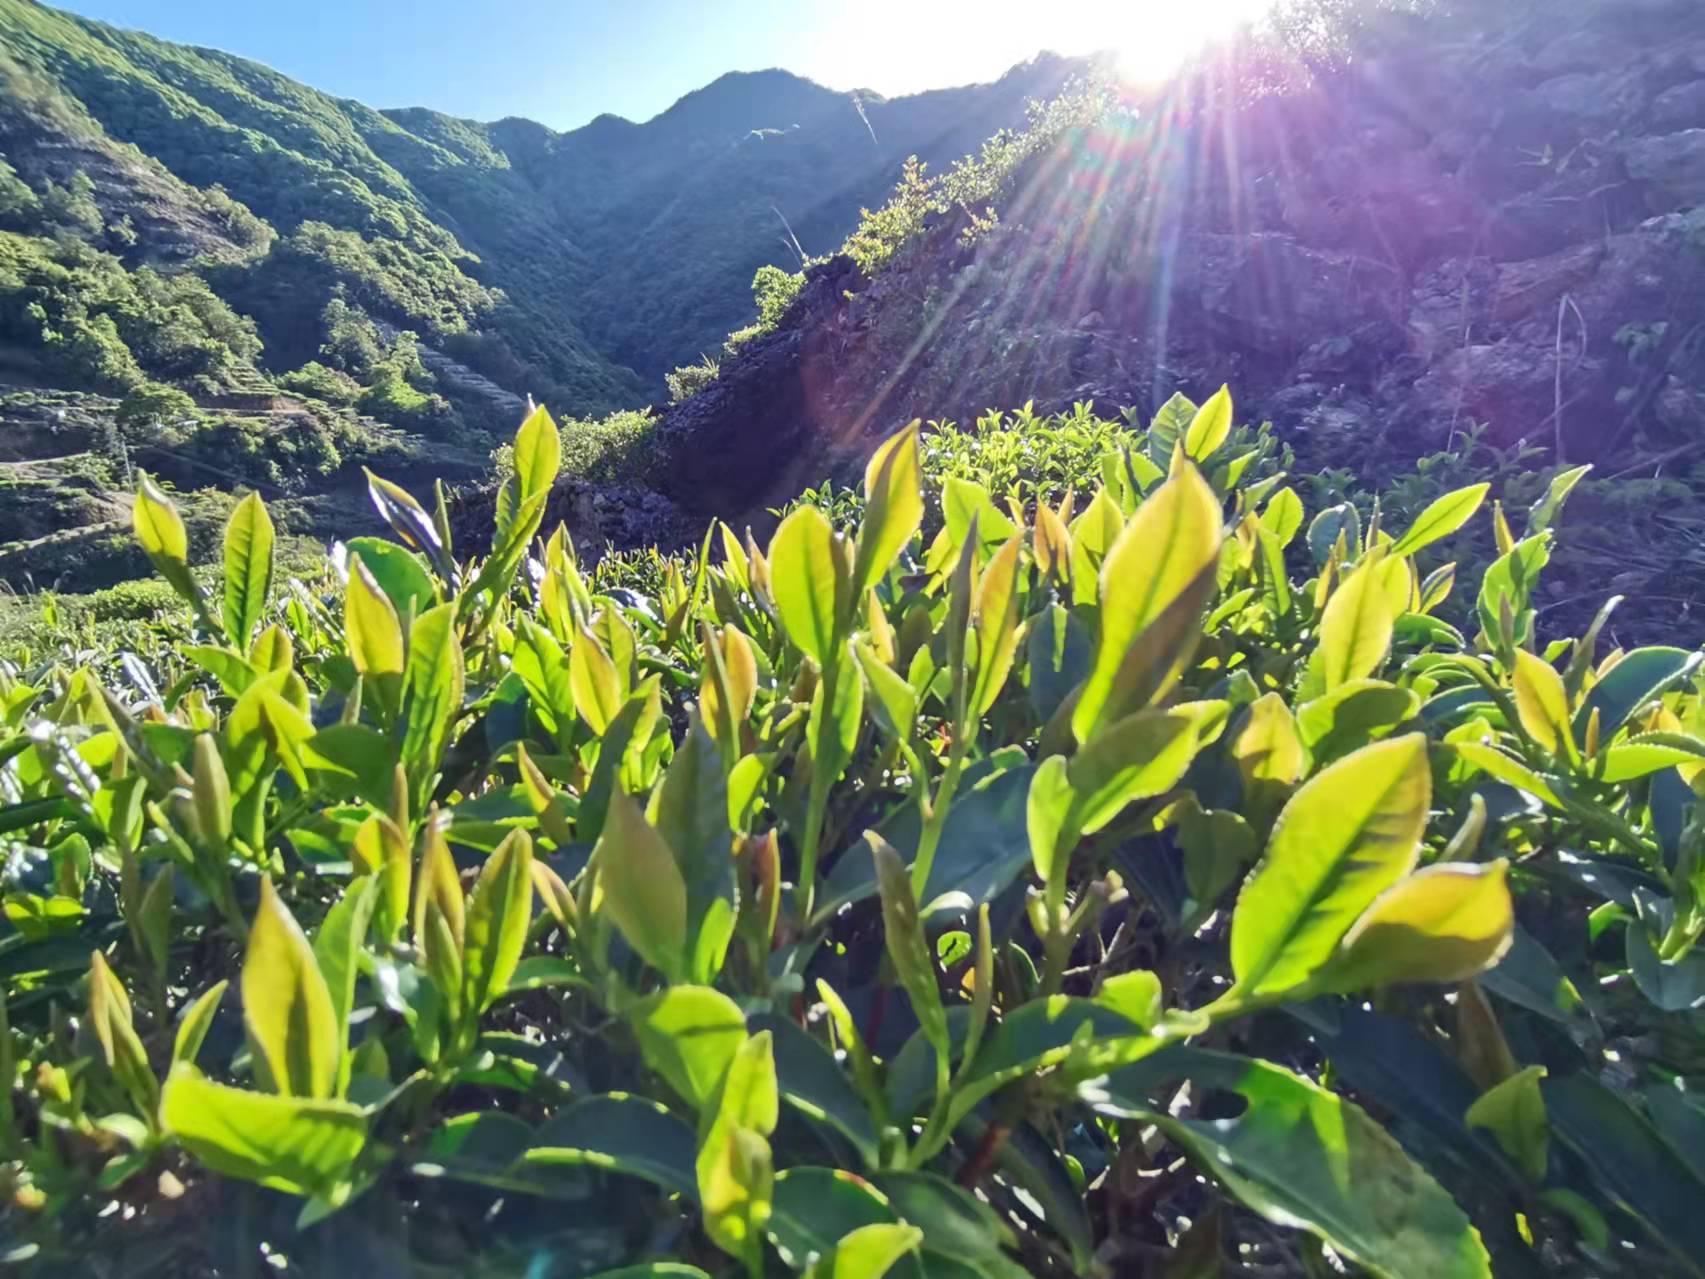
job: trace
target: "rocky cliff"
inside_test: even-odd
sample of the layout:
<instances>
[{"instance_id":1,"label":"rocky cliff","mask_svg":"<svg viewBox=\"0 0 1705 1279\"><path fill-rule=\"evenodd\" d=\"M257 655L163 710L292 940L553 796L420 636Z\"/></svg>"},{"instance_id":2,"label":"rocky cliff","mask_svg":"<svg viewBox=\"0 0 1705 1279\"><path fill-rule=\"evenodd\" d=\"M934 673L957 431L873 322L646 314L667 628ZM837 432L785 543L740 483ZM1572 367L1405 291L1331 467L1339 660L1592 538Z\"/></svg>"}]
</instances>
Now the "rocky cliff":
<instances>
[{"instance_id":1,"label":"rocky cliff","mask_svg":"<svg viewBox=\"0 0 1705 1279\"><path fill-rule=\"evenodd\" d=\"M1359 32L1347 58L1270 94L1238 92L1238 65L1216 60L1096 129L1076 132L1023 167L1004 199L998 228L969 238L965 218L950 216L873 279L842 258L815 267L785 325L724 366L719 380L666 418L670 490L687 505L726 512L778 500L836 455L854 454L913 417L967 419L989 406L1063 406L1077 400L1144 407L1231 381L1250 415L1269 417L1316 462L1358 466L1377 450L1414 458L1478 422L1502 445L1524 440L1621 466L1705 441L1705 4L1692 0L1582 0L1566 5L1467 0L1421 15L1389 16Z\"/></svg>"}]
</instances>

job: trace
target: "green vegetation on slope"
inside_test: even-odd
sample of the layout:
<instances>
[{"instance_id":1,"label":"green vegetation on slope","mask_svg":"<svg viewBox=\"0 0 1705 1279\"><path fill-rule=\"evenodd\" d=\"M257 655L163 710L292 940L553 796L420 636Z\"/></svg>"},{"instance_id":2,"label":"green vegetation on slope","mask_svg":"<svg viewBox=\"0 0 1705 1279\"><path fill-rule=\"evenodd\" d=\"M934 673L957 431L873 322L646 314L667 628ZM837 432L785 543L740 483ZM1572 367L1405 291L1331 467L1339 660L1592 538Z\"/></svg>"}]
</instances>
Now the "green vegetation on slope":
<instances>
[{"instance_id":1,"label":"green vegetation on slope","mask_svg":"<svg viewBox=\"0 0 1705 1279\"><path fill-rule=\"evenodd\" d=\"M495 324L492 342L501 348L505 331L533 328L523 345L528 357L547 360L529 371L539 393L570 404L610 405L638 394L638 382L597 357L579 340L568 307L578 281L547 262L514 262L496 269L497 283L531 270L530 315L522 317L479 277L480 261L441 223L405 177L377 154L369 140L388 142L404 131L379 113L317 93L257 64L209 50L196 50L66 15L20 0L8 0L0 9L0 77L23 80L56 110L44 111L40 103L9 127L28 144L32 126L51 136L62 122L137 148L191 187L222 189L278 233L265 254L223 268L215 278L220 291L261 322L273 367L283 370L313 358L321 311L334 291L383 319L436 339ZM428 165L455 162L446 152L417 141L413 160ZM487 174L499 203L512 201L499 172ZM550 325L548 342L536 329Z\"/></svg>"},{"instance_id":2,"label":"green vegetation on slope","mask_svg":"<svg viewBox=\"0 0 1705 1279\"><path fill-rule=\"evenodd\" d=\"M334 289L379 320L413 330L505 387L581 413L639 404L671 364L711 344L740 323L742 286L758 268L799 251L793 230L817 251L839 241L864 205L889 186L908 151L950 158L1021 114L1027 97L1055 91L1067 68L1043 61L993 84L864 107L882 129L878 145L846 96L777 71L725 77L643 126L607 118L565 135L519 120L482 125L416 109L384 113L319 93L263 66L213 50L184 47L18 0L0 0L0 82L25 108L0 111L0 133L20 170L49 167L70 138L115 170L98 199L124 204L125 171L174 190L174 207L211 222L227 202L253 255L227 254L215 287L261 324L270 366L278 372L313 359L320 311Z\"/></svg>"}]
</instances>

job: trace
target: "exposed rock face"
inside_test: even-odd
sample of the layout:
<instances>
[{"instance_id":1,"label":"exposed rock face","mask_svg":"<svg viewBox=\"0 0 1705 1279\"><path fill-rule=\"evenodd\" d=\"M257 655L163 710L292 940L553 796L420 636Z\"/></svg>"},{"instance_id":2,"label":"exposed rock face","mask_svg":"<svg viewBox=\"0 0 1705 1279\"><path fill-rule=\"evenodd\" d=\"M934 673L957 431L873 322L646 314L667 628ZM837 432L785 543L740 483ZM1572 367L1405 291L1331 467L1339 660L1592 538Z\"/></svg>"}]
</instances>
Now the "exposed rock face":
<instances>
[{"instance_id":1,"label":"exposed rock face","mask_svg":"<svg viewBox=\"0 0 1705 1279\"><path fill-rule=\"evenodd\" d=\"M852 454L914 417L967 419L991 405L1065 406L1078 399L1149 408L1179 388L1198 395L1231 380L1247 413L1268 416L1296 438L1421 454L1467 422L1486 421L1498 442L1563 440L1571 459L1613 453L1635 430L1698 431L1705 378L1696 335L1705 323L1705 5L1693 0L1583 0L1563 6L1514 0L1467 0L1452 17L1391 20L1349 65L1304 90L1233 108L1209 100L1202 82L1182 83L1135 120L1070 139L1019 176L996 231L967 247L953 218L872 281L843 259L814 267L785 329L752 345L710 388L666 416L662 431L674 449L668 487L683 504L726 512L785 498L807 471Z\"/></svg>"}]
</instances>

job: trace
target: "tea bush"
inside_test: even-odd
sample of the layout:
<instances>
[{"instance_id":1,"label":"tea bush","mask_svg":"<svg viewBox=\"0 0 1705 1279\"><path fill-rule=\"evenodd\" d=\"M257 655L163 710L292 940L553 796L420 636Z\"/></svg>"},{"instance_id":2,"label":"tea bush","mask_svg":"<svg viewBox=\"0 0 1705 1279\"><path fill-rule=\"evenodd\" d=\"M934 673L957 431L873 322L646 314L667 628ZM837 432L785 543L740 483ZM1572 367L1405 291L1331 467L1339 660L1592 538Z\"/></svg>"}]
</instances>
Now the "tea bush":
<instances>
[{"instance_id":1,"label":"tea bush","mask_svg":"<svg viewBox=\"0 0 1705 1279\"><path fill-rule=\"evenodd\" d=\"M1443 493L1399 528L1345 503L1309 515L1265 433L1238 429L1225 391L1139 428L1079 414L1064 438L1022 414L971 432L905 430L875 452L857 501L796 504L766 543L719 525L694 555L632 557L584 570L562 528L537 541L563 444L542 410L520 427L486 553L453 547L446 510L373 476L371 497L397 536L341 545L319 573L276 581L273 522L254 496L231 513L217 591L191 576L186 526L150 481L136 495L136 537L196 619L187 639L0 676L0 829L7 841L0 1111L6 1259L53 1274L91 1255L126 1273L710 1274L909 1275L1698 1275L1705 1252L1705 1105L1701 1104L1705 830L1694 813L1705 753L1699 653L1674 646L1605 651L1605 615L1577 640L1538 642L1533 594L1577 470L1556 477L1519 534L1494 506L1491 559L1459 628L1440 618L1457 582L1431 552L1482 515L1484 484Z\"/></svg>"},{"instance_id":2,"label":"tea bush","mask_svg":"<svg viewBox=\"0 0 1705 1279\"><path fill-rule=\"evenodd\" d=\"M619 411L597 420L566 419L559 430L561 453L559 475L584 482L602 484L643 483L656 462L654 437L657 420L651 408ZM506 482L514 476L515 460L513 445L505 444L493 452L494 473L497 482Z\"/></svg>"}]
</instances>

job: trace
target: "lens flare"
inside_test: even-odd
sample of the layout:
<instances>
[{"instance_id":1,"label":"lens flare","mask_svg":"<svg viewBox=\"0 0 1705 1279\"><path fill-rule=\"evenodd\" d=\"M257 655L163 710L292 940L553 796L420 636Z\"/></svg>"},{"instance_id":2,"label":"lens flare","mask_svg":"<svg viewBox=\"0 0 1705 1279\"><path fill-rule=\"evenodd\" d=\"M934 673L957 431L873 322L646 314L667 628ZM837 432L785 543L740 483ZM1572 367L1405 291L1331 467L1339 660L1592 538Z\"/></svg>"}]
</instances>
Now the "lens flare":
<instances>
[{"instance_id":1,"label":"lens flare","mask_svg":"<svg viewBox=\"0 0 1705 1279\"><path fill-rule=\"evenodd\" d=\"M1135 85L1154 84L1167 78L1185 62L1206 47L1234 36L1241 30L1265 17L1275 6L1275 0L1142 0L1129 4L1107 4L1103 17L1106 27L1105 45L1114 55L1117 75Z\"/></svg>"}]
</instances>

